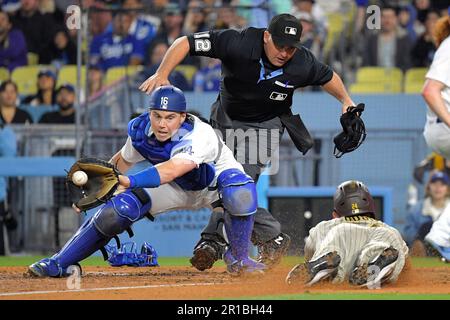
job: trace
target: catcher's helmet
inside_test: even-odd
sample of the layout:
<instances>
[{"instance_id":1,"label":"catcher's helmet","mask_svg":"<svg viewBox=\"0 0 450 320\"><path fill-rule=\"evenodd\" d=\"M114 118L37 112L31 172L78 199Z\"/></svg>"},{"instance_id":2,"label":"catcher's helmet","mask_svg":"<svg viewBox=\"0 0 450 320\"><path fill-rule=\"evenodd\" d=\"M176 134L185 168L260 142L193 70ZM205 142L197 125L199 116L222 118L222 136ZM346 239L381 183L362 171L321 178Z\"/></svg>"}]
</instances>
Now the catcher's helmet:
<instances>
[{"instance_id":1,"label":"catcher's helmet","mask_svg":"<svg viewBox=\"0 0 450 320\"><path fill-rule=\"evenodd\" d=\"M351 215L362 214L370 216L374 218L375 216L375 207L373 199L369 192L367 188L362 182L354 180L350 180L344 182L338 186L333 198L334 204L334 210L341 216L347 216Z\"/></svg>"},{"instance_id":2,"label":"catcher's helmet","mask_svg":"<svg viewBox=\"0 0 450 320\"><path fill-rule=\"evenodd\" d=\"M149 108L152 110L156 110L178 112L186 112L186 101L185 97L183 93L179 88L169 85L165 86L162 86L153 91L150 97L150 103Z\"/></svg>"}]
</instances>

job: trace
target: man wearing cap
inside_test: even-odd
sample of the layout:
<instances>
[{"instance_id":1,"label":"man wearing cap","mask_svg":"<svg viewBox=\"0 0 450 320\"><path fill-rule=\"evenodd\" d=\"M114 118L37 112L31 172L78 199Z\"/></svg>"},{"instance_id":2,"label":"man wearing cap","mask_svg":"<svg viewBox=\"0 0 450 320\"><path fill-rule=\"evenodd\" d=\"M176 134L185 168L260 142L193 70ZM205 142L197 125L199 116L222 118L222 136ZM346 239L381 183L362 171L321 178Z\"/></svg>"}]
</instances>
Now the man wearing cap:
<instances>
[{"instance_id":1,"label":"man wearing cap","mask_svg":"<svg viewBox=\"0 0 450 320\"><path fill-rule=\"evenodd\" d=\"M56 102L60 110L56 111L48 112L44 113L38 123L45 124L75 124L75 111L74 107L75 99L75 89L72 85L68 84L64 84L58 88L56 99Z\"/></svg>"},{"instance_id":2,"label":"man wearing cap","mask_svg":"<svg viewBox=\"0 0 450 320\"><path fill-rule=\"evenodd\" d=\"M222 63L222 76L221 87L217 100L212 106L211 123L213 127L221 131L226 142L233 142L233 150L235 154L243 151L247 158L242 161L245 171L256 181L269 162L259 159L255 160L255 155L247 155L249 146L244 138L234 144L234 133L236 129L256 131L259 138L263 143L259 145L259 154L264 153L270 157L277 151L281 134L286 127L294 142L304 155L312 146L312 139L298 116L292 115L291 108L294 91L299 88L311 85L320 85L341 103L342 112L354 104L347 92L340 78L330 67L319 62L308 49L301 46L300 41L302 26L298 19L288 14L281 14L272 18L268 29L247 28L241 31L231 30L217 30L192 34L177 39L170 48L158 70L139 87L142 91L149 93L159 86L168 84L168 75L187 55L204 56L220 59ZM258 207L253 237L254 243L258 245L264 262L276 264L289 247L289 237L281 232L280 225L267 210ZM193 266L201 270L210 268L216 259L220 258L224 242L220 234L221 219L220 210L216 210L202 235L202 239L194 250ZM227 137L227 133L233 135L233 138Z\"/></svg>"},{"instance_id":3,"label":"man wearing cap","mask_svg":"<svg viewBox=\"0 0 450 320\"><path fill-rule=\"evenodd\" d=\"M429 232L425 237L425 243L433 248L442 259L442 260L446 262L450 262L450 205L447 204L438 218L433 223ZM435 172L432 176L429 183L435 183L439 181L448 188L450 188L450 180L447 174L443 172Z\"/></svg>"},{"instance_id":4,"label":"man wearing cap","mask_svg":"<svg viewBox=\"0 0 450 320\"><path fill-rule=\"evenodd\" d=\"M229 245L224 257L228 272L233 275L239 275L243 273L262 273L266 266L249 258L248 252L257 204L255 183L244 171L242 165L235 160L231 151L215 133L212 127L186 111L186 100L182 90L172 86L163 86L156 89L150 97L150 103L148 111L130 121L128 125L128 137L126 143L112 158L110 162L116 165L120 172L125 173L135 164L145 160L152 165L136 174L119 176L120 186L114 197L98 208L94 216L85 222L75 234L59 252L50 258L44 259L31 265L28 270L32 275L40 277L60 277L69 275L68 267L76 264L98 250L102 249L110 240L131 227L133 223L146 217L152 220L159 214L169 211L189 208L194 209L205 208L222 197L225 206L224 224Z\"/></svg>"},{"instance_id":5,"label":"man wearing cap","mask_svg":"<svg viewBox=\"0 0 450 320\"><path fill-rule=\"evenodd\" d=\"M49 69L44 69L39 71L37 78L37 93L33 95L30 95L24 98L22 102L24 104L36 106L43 105L50 106L56 104L56 90L55 90L57 79L56 73Z\"/></svg>"},{"instance_id":6,"label":"man wearing cap","mask_svg":"<svg viewBox=\"0 0 450 320\"><path fill-rule=\"evenodd\" d=\"M450 206L450 180L448 176L445 172L436 170L431 173L425 188L425 197L409 209L408 213L405 219L406 223L403 232L403 237L410 247L413 255L420 256L433 255L436 253L427 244L425 240L426 235L429 233L433 225L440 217L448 206Z\"/></svg>"}]
</instances>

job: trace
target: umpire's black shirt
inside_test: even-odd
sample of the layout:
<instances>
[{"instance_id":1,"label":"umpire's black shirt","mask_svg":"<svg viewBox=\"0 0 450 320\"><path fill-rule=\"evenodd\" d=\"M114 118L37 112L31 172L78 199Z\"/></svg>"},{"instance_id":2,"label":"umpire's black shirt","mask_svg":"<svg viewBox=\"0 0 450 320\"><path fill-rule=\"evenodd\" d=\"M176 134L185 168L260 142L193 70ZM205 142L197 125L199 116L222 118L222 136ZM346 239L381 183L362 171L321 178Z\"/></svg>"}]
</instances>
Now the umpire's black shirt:
<instances>
[{"instance_id":1,"label":"umpire's black shirt","mask_svg":"<svg viewBox=\"0 0 450 320\"><path fill-rule=\"evenodd\" d=\"M265 55L263 45L263 34L266 29L259 29L250 27L241 31L231 30L217 30L193 34L188 37L191 55L204 56L221 59L222 63L222 76L220 93L217 101L231 119L246 122L259 122L269 120L289 111L292 104L292 99L295 89L311 85L322 85L330 81L333 75L331 68L318 61L309 50L303 47L297 50L292 59L281 68L270 65Z\"/></svg>"}]
</instances>

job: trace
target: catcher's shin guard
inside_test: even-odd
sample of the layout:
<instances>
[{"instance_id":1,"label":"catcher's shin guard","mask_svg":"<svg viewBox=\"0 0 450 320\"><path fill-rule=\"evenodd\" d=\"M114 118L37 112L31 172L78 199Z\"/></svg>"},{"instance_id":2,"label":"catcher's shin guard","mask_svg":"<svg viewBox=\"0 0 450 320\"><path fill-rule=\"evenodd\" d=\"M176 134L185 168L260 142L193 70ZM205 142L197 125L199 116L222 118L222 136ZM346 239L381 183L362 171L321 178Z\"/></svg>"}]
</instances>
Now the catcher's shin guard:
<instances>
[{"instance_id":1,"label":"catcher's shin guard","mask_svg":"<svg viewBox=\"0 0 450 320\"><path fill-rule=\"evenodd\" d=\"M98 210L93 217L85 222L68 242L64 246L59 252L50 258L52 265L56 264L58 268L53 269L64 270L71 265L73 265L86 258L98 250L102 250L105 245L115 236L130 228L133 223L143 218L147 213L150 208L151 204L150 198L144 190L129 190L114 197ZM64 276L63 272L56 274L50 274L52 269L48 268L48 272L44 271L38 274L32 270L36 263L29 267L30 273L39 276Z\"/></svg>"}]
</instances>

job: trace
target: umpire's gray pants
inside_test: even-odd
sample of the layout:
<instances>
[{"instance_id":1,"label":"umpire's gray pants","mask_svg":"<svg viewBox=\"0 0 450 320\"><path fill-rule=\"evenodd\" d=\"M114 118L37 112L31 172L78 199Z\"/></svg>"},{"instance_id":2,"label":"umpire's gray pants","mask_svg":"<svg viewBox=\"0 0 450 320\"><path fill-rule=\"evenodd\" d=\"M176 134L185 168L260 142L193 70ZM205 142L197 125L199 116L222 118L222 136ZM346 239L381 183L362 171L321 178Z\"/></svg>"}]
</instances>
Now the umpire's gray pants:
<instances>
[{"instance_id":1,"label":"umpire's gray pants","mask_svg":"<svg viewBox=\"0 0 450 320\"><path fill-rule=\"evenodd\" d=\"M249 129L255 130L257 141L251 141L253 137L247 138L241 134L233 130L223 128L220 124L212 121L212 126L221 132L223 139L233 152L236 159L243 165L245 172L253 178L256 183L260 175L264 170L268 164L268 157L272 157L278 150L284 128L279 118L277 117L270 120L258 123L250 123L238 121L232 121L233 129L240 129L247 133ZM252 240L253 244L260 244L274 238L280 234L281 230L280 224L265 208L258 208L255 214L255 219ZM218 234L223 238L223 227L224 215L223 211L215 210L212 214L208 223L202 232L202 238L210 238L211 235ZM259 151L256 153L263 156L255 156L254 152L249 152L250 149ZM272 129L279 132L276 134L271 134ZM267 152L262 149L260 153L260 148L265 148ZM254 143L258 145L254 149Z\"/></svg>"}]
</instances>

